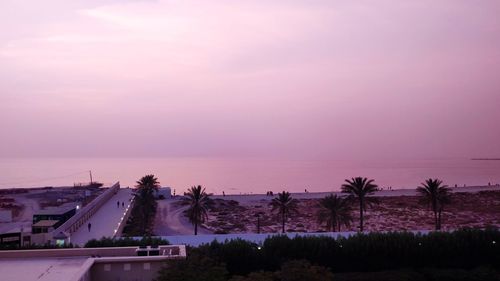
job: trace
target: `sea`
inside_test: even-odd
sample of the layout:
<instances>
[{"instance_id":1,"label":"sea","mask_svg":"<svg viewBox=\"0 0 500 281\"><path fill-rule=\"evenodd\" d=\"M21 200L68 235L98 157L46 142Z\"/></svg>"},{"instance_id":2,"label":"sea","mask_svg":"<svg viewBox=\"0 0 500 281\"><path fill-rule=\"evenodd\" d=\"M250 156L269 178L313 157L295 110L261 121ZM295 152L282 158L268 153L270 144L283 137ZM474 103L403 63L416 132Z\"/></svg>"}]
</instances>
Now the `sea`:
<instances>
[{"instance_id":1,"label":"sea","mask_svg":"<svg viewBox=\"0 0 500 281\"><path fill-rule=\"evenodd\" d=\"M323 192L338 191L345 180L352 177L361 176L373 179L381 188L404 189L413 189L428 178L440 178L449 186L474 186L495 185L500 183L500 161L494 160L452 159L386 160L361 160L357 161L337 160L322 161L312 160L287 160L248 158L160 158L0 158L0 188L14 188L71 186L90 182L90 170L94 181L101 182L108 186L119 181L122 187L134 187L137 180L148 173L156 175L161 185L170 187L180 195L193 185L202 185L208 192L216 194L262 194L268 191L279 192L283 190L291 192Z\"/></svg>"}]
</instances>

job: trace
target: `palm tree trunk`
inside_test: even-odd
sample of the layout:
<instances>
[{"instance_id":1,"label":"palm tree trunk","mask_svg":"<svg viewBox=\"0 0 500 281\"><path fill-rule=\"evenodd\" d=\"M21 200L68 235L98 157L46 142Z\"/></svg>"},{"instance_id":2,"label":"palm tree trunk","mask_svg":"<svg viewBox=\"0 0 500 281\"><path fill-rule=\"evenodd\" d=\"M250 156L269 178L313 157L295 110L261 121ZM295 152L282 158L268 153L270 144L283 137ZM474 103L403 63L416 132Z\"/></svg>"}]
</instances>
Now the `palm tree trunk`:
<instances>
[{"instance_id":1,"label":"palm tree trunk","mask_svg":"<svg viewBox=\"0 0 500 281\"><path fill-rule=\"evenodd\" d=\"M439 230L439 225L437 211L434 211L435 228L436 231Z\"/></svg>"},{"instance_id":2,"label":"palm tree trunk","mask_svg":"<svg viewBox=\"0 0 500 281\"><path fill-rule=\"evenodd\" d=\"M198 229L198 223L196 222L195 221L194 228L195 226L194 231L194 235L197 235Z\"/></svg>"},{"instance_id":3,"label":"palm tree trunk","mask_svg":"<svg viewBox=\"0 0 500 281\"><path fill-rule=\"evenodd\" d=\"M144 236L146 233L146 221L147 219L145 213L144 207L143 205L141 211L142 219L141 218L142 226L142 235Z\"/></svg>"},{"instance_id":4,"label":"palm tree trunk","mask_svg":"<svg viewBox=\"0 0 500 281\"><path fill-rule=\"evenodd\" d=\"M360 232L363 232L363 202L364 201L360 200L360 227L359 225Z\"/></svg>"},{"instance_id":5,"label":"palm tree trunk","mask_svg":"<svg viewBox=\"0 0 500 281\"><path fill-rule=\"evenodd\" d=\"M282 212L282 233L285 233L285 214L286 213Z\"/></svg>"},{"instance_id":6,"label":"palm tree trunk","mask_svg":"<svg viewBox=\"0 0 500 281\"><path fill-rule=\"evenodd\" d=\"M441 210L439 210L438 215L438 227L440 231L441 229Z\"/></svg>"}]
</instances>

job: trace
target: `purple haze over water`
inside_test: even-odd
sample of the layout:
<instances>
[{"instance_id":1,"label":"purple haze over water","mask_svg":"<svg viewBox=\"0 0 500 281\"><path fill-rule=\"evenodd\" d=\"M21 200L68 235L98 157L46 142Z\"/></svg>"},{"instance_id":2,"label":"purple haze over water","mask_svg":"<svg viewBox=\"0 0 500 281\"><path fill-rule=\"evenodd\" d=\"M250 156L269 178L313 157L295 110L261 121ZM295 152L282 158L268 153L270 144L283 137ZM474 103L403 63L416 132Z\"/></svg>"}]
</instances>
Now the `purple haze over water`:
<instances>
[{"instance_id":1,"label":"purple haze over water","mask_svg":"<svg viewBox=\"0 0 500 281\"><path fill-rule=\"evenodd\" d=\"M157 175L162 186L169 186L176 189L178 195L190 186L201 184L210 192L220 194L223 190L227 194L254 193L264 193L268 190L279 191L303 192L306 188L312 192L337 191L344 179L356 176L372 177L380 187L407 188L414 188L426 178L437 177L443 180L449 185L483 185L500 183L500 161L474 161L467 159L413 160L345 161L291 161L250 158L0 158L0 188L20 187L65 186L80 182L89 182L88 170L92 170L94 179L107 185L120 180L122 187L131 186L142 176L151 173Z\"/></svg>"}]
</instances>

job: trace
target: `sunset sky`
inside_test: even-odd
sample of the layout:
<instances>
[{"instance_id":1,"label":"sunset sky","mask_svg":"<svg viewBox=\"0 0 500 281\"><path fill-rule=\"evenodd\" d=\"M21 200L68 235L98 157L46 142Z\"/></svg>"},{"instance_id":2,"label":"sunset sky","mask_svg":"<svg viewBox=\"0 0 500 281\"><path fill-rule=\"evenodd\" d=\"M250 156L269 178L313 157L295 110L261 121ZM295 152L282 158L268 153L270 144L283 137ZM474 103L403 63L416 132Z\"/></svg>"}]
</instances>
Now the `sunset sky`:
<instances>
[{"instance_id":1,"label":"sunset sky","mask_svg":"<svg viewBox=\"0 0 500 281\"><path fill-rule=\"evenodd\" d=\"M70 0L1 0L0 5L0 157L91 156L157 156L262 157L319 159L500 157L500 0L340 1L273 0L171 1Z\"/></svg>"}]
</instances>

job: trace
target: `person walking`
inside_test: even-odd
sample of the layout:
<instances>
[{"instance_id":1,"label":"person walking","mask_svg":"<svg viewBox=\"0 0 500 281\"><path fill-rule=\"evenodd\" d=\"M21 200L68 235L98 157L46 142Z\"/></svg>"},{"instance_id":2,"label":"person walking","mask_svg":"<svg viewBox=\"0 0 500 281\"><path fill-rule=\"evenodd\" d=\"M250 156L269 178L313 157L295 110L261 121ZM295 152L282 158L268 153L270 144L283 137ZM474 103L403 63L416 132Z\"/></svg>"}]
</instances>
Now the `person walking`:
<instances>
[{"instance_id":1,"label":"person walking","mask_svg":"<svg viewBox=\"0 0 500 281\"><path fill-rule=\"evenodd\" d=\"M121 202L117 201L117 208L119 208L120 203Z\"/></svg>"},{"instance_id":2,"label":"person walking","mask_svg":"<svg viewBox=\"0 0 500 281\"><path fill-rule=\"evenodd\" d=\"M88 230L90 233L91 229L91 224L89 221L88 226Z\"/></svg>"}]
</instances>

